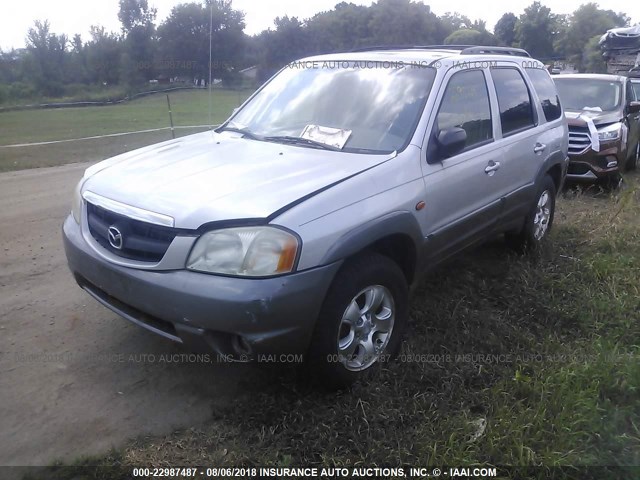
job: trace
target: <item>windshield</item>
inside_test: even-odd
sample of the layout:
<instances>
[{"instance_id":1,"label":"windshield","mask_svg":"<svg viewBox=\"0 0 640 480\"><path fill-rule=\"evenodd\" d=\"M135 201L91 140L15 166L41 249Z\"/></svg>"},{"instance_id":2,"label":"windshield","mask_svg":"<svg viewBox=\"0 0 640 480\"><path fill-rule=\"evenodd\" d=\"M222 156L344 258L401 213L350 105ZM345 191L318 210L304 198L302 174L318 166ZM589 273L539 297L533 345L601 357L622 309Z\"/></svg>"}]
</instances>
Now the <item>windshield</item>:
<instances>
[{"instance_id":1,"label":"windshield","mask_svg":"<svg viewBox=\"0 0 640 480\"><path fill-rule=\"evenodd\" d=\"M303 137L331 143L327 138L337 139L336 143L341 151L358 152L387 153L402 149L407 145L416 126L435 77L435 69L409 65L400 65L389 62L354 62L318 61L309 63L313 68L303 68L295 63L286 67L248 102L232 119L228 126L248 131L255 136L277 141L279 137Z\"/></svg>"},{"instance_id":2,"label":"windshield","mask_svg":"<svg viewBox=\"0 0 640 480\"><path fill-rule=\"evenodd\" d=\"M559 78L554 78L563 105L565 109L577 111L589 110L594 111L609 111L617 109L621 103L621 98L622 86L620 82L599 79L577 78Z\"/></svg>"}]
</instances>

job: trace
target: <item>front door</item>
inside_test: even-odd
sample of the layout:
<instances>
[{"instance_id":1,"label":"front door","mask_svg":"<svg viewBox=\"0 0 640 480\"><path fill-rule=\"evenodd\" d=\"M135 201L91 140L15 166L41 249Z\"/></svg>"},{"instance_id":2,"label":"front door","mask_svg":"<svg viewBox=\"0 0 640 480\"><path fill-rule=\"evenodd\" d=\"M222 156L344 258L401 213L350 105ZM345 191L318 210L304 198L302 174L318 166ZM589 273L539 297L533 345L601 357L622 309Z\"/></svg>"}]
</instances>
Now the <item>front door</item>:
<instances>
[{"instance_id":1,"label":"front door","mask_svg":"<svg viewBox=\"0 0 640 480\"><path fill-rule=\"evenodd\" d=\"M446 86L439 94L437 113L427 136L426 157L422 163L426 206L424 214L420 216L423 230L427 235L427 258L433 263L440 261L485 236L492 229L500 215L501 205L498 184L502 182L501 161L501 151L494 141L494 129L491 105L485 69L455 71L451 70L444 81ZM463 128L466 133L466 143L462 151L446 159L439 153L436 139L440 131L453 127Z\"/></svg>"}]
</instances>

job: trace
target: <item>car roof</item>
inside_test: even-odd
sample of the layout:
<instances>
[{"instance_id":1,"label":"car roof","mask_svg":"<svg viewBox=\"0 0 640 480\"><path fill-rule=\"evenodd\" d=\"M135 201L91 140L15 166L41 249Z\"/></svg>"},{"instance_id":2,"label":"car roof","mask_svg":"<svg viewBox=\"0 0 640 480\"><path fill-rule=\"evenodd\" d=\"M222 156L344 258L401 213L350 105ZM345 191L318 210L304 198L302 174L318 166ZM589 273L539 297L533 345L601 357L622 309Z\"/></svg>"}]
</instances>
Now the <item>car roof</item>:
<instances>
[{"instance_id":1,"label":"car roof","mask_svg":"<svg viewBox=\"0 0 640 480\"><path fill-rule=\"evenodd\" d=\"M516 48L487 46L463 45L429 45L427 46L387 46L371 47L345 52L319 55L303 58L299 62L338 61L369 61L392 62L419 62L424 66L431 64L443 59L455 59L462 62L484 60L505 60L505 57L539 63L531 57L525 50Z\"/></svg>"}]
</instances>

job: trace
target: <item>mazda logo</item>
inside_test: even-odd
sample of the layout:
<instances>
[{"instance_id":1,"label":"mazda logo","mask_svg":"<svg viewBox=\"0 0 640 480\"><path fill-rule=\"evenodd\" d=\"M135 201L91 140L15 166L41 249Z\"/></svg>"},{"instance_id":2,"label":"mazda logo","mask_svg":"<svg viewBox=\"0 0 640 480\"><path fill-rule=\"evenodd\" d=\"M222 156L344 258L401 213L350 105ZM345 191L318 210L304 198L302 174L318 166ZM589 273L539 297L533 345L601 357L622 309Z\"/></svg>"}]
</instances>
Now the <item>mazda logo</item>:
<instances>
[{"instance_id":1,"label":"mazda logo","mask_svg":"<svg viewBox=\"0 0 640 480\"><path fill-rule=\"evenodd\" d=\"M108 240L110 245L117 250L121 250L123 247L123 238L122 234L118 228L114 226L110 226L108 229Z\"/></svg>"}]
</instances>

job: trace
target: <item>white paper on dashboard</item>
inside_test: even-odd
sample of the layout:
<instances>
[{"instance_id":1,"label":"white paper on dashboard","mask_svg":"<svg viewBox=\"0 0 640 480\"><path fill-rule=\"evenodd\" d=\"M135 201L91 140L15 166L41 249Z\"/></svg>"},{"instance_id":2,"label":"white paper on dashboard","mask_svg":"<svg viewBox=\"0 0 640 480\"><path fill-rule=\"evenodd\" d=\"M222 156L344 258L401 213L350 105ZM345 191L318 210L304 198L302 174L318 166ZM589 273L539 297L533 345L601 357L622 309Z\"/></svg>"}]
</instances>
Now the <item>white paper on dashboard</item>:
<instances>
[{"instance_id":1,"label":"white paper on dashboard","mask_svg":"<svg viewBox=\"0 0 640 480\"><path fill-rule=\"evenodd\" d=\"M306 126L299 137L318 142L341 149L342 149L348 140L352 132L352 130L334 128L311 124Z\"/></svg>"}]
</instances>

